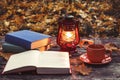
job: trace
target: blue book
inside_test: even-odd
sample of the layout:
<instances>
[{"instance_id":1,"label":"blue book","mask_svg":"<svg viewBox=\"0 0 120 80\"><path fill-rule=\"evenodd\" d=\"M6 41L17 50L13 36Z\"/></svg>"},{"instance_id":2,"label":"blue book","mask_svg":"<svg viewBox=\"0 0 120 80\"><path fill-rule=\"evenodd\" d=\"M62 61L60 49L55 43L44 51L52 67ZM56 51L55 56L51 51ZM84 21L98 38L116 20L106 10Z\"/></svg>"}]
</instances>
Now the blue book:
<instances>
[{"instance_id":1,"label":"blue book","mask_svg":"<svg viewBox=\"0 0 120 80\"><path fill-rule=\"evenodd\" d=\"M47 45L50 43L50 38L51 36L44 34L32 31L28 30L23 30L19 31L8 33L5 35L5 41L12 44L20 46L26 49L33 49Z\"/></svg>"}]
</instances>

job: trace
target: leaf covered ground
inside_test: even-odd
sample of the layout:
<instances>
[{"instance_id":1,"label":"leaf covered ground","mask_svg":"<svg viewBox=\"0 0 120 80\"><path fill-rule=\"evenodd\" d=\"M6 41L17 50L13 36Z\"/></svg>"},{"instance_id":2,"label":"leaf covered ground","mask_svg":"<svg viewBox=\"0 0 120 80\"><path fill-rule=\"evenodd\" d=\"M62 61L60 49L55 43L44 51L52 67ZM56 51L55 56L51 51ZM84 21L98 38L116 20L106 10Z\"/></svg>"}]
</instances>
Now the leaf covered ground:
<instances>
[{"instance_id":1,"label":"leaf covered ground","mask_svg":"<svg viewBox=\"0 0 120 80\"><path fill-rule=\"evenodd\" d=\"M94 35L95 31L96 32L102 37L111 36L118 37L120 33L120 4L119 6L120 2L119 0L0 0L0 34L1 36L6 34L6 33L24 29L27 29L39 32L46 34L53 35L51 36L56 36L58 28L58 24L57 23L61 18L67 14L71 14L76 17L75 18L79 20L80 24L79 27L79 31L81 36L85 36Z\"/></svg>"}]
</instances>

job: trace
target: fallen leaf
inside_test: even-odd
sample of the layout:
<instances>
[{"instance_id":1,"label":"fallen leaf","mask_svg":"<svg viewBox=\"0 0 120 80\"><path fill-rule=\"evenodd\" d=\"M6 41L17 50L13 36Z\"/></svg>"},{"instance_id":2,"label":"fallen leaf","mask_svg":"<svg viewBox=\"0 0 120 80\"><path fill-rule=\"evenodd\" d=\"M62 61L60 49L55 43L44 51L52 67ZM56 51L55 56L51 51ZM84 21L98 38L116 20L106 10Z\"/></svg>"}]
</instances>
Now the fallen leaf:
<instances>
[{"instance_id":1,"label":"fallen leaf","mask_svg":"<svg viewBox=\"0 0 120 80\"><path fill-rule=\"evenodd\" d=\"M75 57L77 58L70 58L70 64L73 65L79 65L83 63L79 58L80 57Z\"/></svg>"},{"instance_id":2,"label":"fallen leaf","mask_svg":"<svg viewBox=\"0 0 120 80\"><path fill-rule=\"evenodd\" d=\"M92 68L88 68L84 63L84 62L81 61L79 57L75 57L77 58L70 58L71 69L73 74L75 73L76 75L78 73L84 75L89 75L92 70Z\"/></svg>"},{"instance_id":3,"label":"fallen leaf","mask_svg":"<svg viewBox=\"0 0 120 80\"><path fill-rule=\"evenodd\" d=\"M21 25L24 21L23 17L22 16L14 15L14 19L13 22L19 25Z\"/></svg>"},{"instance_id":4,"label":"fallen leaf","mask_svg":"<svg viewBox=\"0 0 120 80\"><path fill-rule=\"evenodd\" d=\"M9 58L12 54L13 53L6 53L0 52L0 57L1 55L4 59L8 60Z\"/></svg>"},{"instance_id":5,"label":"fallen leaf","mask_svg":"<svg viewBox=\"0 0 120 80\"><path fill-rule=\"evenodd\" d=\"M115 51L119 51L119 48L113 43L106 43L105 46L106 50Z\"/></svg>"},{"instance_id":6,"label":"fallen leaf","mask_svg":"<svg viewBox=\"0 0 120 80\"><path fill-rule=\"evenodd\" d=\"M92 72L92 68L88 68L87 65L86 67L84 63L78 66L75 66L74 69L75 71L83 75L88 75Z\"/></svg>"}]
</instances>

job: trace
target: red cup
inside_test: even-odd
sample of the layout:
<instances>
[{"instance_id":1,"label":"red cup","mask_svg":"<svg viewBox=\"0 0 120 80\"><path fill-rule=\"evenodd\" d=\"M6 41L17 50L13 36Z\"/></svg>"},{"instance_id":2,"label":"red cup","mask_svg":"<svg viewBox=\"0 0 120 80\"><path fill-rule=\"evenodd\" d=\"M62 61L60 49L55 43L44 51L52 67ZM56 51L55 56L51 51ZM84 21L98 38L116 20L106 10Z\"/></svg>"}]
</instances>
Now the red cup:
<instances>
[{"instance_id":1,"label":"red cup","mask_svg":"<svg viewBox=\"0 0 120 80\"><path fill-rule=\"evenodd\" d=\"M106 58L111 56L111 52L109 52L111 51L107 52L104 46L100 44L91 44L93 45L89 45L87 48L87 56L89 60L93 63L101 63L103 59L104 60ZM108 56L105 56L106 55Z\"/></svg>"}]
</instances>

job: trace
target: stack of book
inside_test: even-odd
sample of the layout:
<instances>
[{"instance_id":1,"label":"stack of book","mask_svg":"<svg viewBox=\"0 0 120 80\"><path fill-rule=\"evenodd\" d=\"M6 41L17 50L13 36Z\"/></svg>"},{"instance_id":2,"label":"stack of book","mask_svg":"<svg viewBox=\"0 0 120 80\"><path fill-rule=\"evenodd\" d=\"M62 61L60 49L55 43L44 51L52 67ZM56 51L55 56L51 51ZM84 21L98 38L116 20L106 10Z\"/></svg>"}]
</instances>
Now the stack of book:
<instances>
[{"instance_id":1,"label":"stack of book","mask_svg":"<svg viewBox=\"0 0 120 80\"><path fill-rule=\"evenodd\" d=\"M41 51L48 50L50 47L51 36L44 34L28 30L21 30L19 31L8 33L5 35L5 41L2 45L2 49L4 52L8 52L17 53L29 50L37 49Z\"/></svg>"},{"instance_id":2,"label":"stack of book","mask_svg":"<svg viewBox=\"0 0 120 80\"><path fill-rule=\"evenodd\" d=\"M4 70L3 70L2 74L17 74L27 72L34 71L38 74L71 74L70 63L69 57L69 53L68 52L54 51L40 51L35 49L40 49L44 47L46 47L50 44L51 36L35 32L27 30L20 30L22 31L18 31L6 34L5 39L5 43L1 46L3 47L3 51L10 52L18 52L20 53L11 55L8 61L5 66Z\"/></svg>"}]
</instances>

